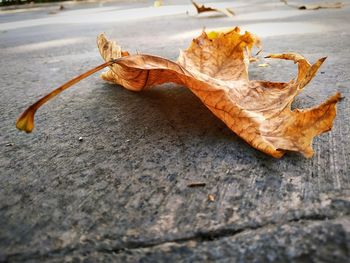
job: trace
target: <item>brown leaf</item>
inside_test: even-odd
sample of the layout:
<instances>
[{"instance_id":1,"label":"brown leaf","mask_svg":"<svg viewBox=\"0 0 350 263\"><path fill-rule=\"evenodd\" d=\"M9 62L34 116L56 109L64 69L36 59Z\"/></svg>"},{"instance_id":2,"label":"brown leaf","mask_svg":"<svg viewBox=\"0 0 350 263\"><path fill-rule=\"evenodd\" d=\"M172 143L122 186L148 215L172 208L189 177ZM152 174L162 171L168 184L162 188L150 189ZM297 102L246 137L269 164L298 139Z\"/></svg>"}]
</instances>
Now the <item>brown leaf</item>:
<instances>
[{"instance_id":1,"label":"brown leaf","mask_svg":"<svg viewBox=\"0 0 350 263\"><path fill-rule=\"evenodd\" d=\"M335 94L322 104L314 108L291 110L291 105L294 99L311 80L326 58L322 58L312 65L302 56L294 53L269 55L273 58L291 60L298 64L298 76L287 83L266 81L248 80L248 68L252 46L259 43L258 38L249 33L241 34L238 27L226 33L216 32L209 33L203 32L198 38L194 39L187 50L181 51L177 62L154 56L141 54L131 55L120 48L115 42L107 40L104 34L98 36L98 46L103 59L107 62L66 83L31 106L20 116L17 122L17 128L30 132L34 126L34 113L45 102L84 77L104 67L109 66L109 70L101 75L103 79L123 86L127 89L134 91L141 91L162 83L171 82L186 86L220 119L234 132L255 148L274 157L280 158L287 151L301 152L305 157L310 157L314 154L311 145L314 137L331 129L336 113L336 104L341 98L340 93Z\"/></svg>"},{"instance_id":2,"label":"brown leaf","mask_svg":"<svg viewBox=\"0 0 350 263\"><path fill-rule=\"evenodd\" d=\"M192 3L196 9L198 14L199 14L207 12L220 12L230 17L234 16L235 14L233 10L229 8L215 8L209 7L202 5L197 4L196 2L192 1Z\"/></svg>"},{"instance_id":3,"label":"brown leaf","mask_svg":"<svg viewBox=\"0 0 350 263\"><path fill-rule=\"evenodd\" d=\"M280 1L291 7L293 7L297 8L301 10L310 10L327 9L333 9L342 8L343 6L342 2L337 2L329 3L325 2L316 4L309 4L303 5L289 4L287 0L282 0Z\"/></svg>"},{"instance_id":4,"label":"brown leaf","mask_svg":"<svg viewBox=\"0 0 350 263\"><path fill-rule=\"evenodd\" d=\"M312 141L315 136L330 130L336 114L336 103L342 98L338 92L320 106L303 110L296 109L292 111L291 106L295 96L310 82L325 59L322 58L312 65L301 55L292 53L271 55L268 57L291 60L298 64L298 77L286 83L248 80L248 67L251 47L259 40L249 33L240 35L238 27L229 32L214 34L214 38L210 38L205 32L193 41L188 49L180 53L177 63L158 57L147 55L135 55L127 57L112 65L110 70L100 76L105 80L114 82L134 91L140 91L165 82L171 82L186 86L219 118L233 131L255 148L275 157L282 157L286 150L300 152L306 157L313 156ZM113 56L115 43L109 42L103 34L98 37L98 44L102 57L107 61L118 58Z\"/></svg>"}]
</instances>

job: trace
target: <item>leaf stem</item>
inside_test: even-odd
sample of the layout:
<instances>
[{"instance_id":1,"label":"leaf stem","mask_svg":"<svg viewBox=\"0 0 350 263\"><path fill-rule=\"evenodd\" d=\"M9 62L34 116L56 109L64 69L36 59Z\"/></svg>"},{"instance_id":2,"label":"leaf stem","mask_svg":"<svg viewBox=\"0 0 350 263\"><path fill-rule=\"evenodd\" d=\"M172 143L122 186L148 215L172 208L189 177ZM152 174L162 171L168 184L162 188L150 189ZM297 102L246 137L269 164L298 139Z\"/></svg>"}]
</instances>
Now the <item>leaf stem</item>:
<instances>
[{"instance_id":1,"label":"leaf stem","mask_svg":"<svg viewBox=\"0 0 350 263\"><path fill-rule=\"evenodd\" d=\"M16 124L17 129L22 130L29 133L33 130L34 126L34 116L37 110L44 104L62 92L75 84L91 75L100 70L117 62L120 59L114 59L97 66L95 68L91 69L80 75L70 80L51 92L43 97L33 104L26 109L18 118Z\"/></svg>"}]
</instances>

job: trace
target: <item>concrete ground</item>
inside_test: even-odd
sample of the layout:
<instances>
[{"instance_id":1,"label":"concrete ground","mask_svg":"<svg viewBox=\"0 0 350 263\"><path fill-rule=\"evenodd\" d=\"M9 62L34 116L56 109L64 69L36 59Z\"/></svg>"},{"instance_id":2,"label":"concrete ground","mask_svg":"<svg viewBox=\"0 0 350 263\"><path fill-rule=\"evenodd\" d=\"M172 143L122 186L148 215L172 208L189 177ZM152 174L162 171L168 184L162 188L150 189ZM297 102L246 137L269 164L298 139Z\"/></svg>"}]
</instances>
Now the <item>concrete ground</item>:
<instances>
[{"instance_id":1,"label":"concrete ground","mask_svg":"<svg viewBox=\"0 0 350 263\"><path fill-rule=\"evenodd\" d=\"M292 9L275 0L218 2L220 6L232 6L237 15L232 18L214 14L197 16L188 1L164 1L165 5L159 9L151 8L153 1L67 4L63 11L58 10L59 4L23 10L4 11L0 13L0 153L0 262L204 262L347 262L350 256L350 91L350 7L312 11ZM253 63L250 67L250 78L284 82L295 76L296 68L292 62L263 60L264 55L289 51L300 52L313 62L320 57L329 56L318 75L297 99L294 105L301 108L314 106L339 90L346 97L338 104L338 113L333 130L316 138L314 142L315 156L310 160L292 152L278 161L257 151L245 143L209 112L187 88L170 84L137 94L102 81L97 74L81 82L38 111L36 127L32 135L16 131L15 121L19 113L43 95L73 77L103 62L94 42L98 33L104 32L131 52L143 52L176 59L179 49L186 47L202 28L232 27L237 25L261 36L264 50L261 62L270 62L270 67L262 68ZM205 182L205 187L187 187L192 182ZM208 193L216 197L213 202L208 200Z\"/></svg>"}]
</instances>

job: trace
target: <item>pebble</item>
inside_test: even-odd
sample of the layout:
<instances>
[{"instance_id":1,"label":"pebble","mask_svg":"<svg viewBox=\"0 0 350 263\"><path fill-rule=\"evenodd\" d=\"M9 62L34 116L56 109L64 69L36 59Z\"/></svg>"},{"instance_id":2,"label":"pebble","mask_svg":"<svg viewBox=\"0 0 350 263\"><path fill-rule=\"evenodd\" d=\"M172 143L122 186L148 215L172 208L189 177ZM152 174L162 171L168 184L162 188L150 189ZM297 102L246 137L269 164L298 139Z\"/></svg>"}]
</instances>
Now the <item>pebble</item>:
<instances>
[{"instance_id":1,"label":"pebble","mask_svg":"<svg viewBox=\"0 0 350 263\"><path fill-rule=\"evenodd\" d=\"M215 196L211 194L208 194L208 199L210 202L214 202L215 200Z\"/></svg>"}]
</instances>

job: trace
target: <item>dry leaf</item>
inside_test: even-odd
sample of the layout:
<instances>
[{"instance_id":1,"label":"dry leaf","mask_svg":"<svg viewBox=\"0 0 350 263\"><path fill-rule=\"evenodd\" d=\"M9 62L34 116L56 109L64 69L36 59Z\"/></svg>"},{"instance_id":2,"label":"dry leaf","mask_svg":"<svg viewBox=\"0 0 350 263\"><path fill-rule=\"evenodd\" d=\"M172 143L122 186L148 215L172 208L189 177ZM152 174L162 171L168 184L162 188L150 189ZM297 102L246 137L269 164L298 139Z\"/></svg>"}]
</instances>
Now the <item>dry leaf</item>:
<instances>
[{"instance_id":1,"label":"dry leaf","mask_svg":"<svg viewBox=\"0 0 350 263\"><path fill-rule=\"evenodd\" d=\"M336 113L336 104L341 98L340 93L335 94L322 104L314 108L291 110L291 105L294 99L311 80L326 58L322 58L312 65L302 56L294 53L282 54L274 54L267 57L290 60L298 64L298 75L288 83L252 80L248 79L248 67L251 48L258 43L258 39L250 33L240 34L239 27L227 33L208 34L204 32L197 38L193 40L189 48L181 52L177 62L171 61L164 58L143 54L130 55L114 42L107 40L103 33L98 38L98 46L103 59L107 62L83 74L84 77L104 67L109 66L109 70L101 75L102 79L121 85L127 89L134 91L145 90L153 86L167 82L171 82L186 86L220 119L233 131L253 147L265 153L278 158L284 155L285 151L294 151L302 153L306 157L313 156L312 142L314 137L331 129ZM17 128L30 132L34 126L34 113L40 106L66 88L79 80L80 76L63 85L28 108L19 118L17 122Z\"/></svg>"},{"instance_id":2,"label":"dry leaf","mask_svg":"<svg viewBox=\"0 0 350 263\"><path fill-rule=\"evenodd\" d=\"M298 151L308 158L314 154L311 145L315 136L331 129L336 113L336 104L340 99L339 93L333 96L320 106L314 108L303 110L296 109L292 111L291 106L295 96L310 82L325 59L321 59L312 65L303 57L298 54L275 54L268 57L291 60L298 64L298 76L293 80L287 83L278 83L267 81L249 81L248 76L248 66L251 47L257 42L257 38L247 32L241 36L238 27L228 33L220 33L210 39L204 31L200 37L195 39L187 50L181 52L177 63L161 58L148 55L136 55L127 57L112 65L110 70L101 75L103 79L119 84L130 90L139 91L166 82L172 82L186 86L219 118L232 130L252 146L275 157L280 157L287 151ZM103 34L98 37L98 44L102 57L107 61L118 58L114 51L115 43L107 40Z\"/></svg>"},{"instance_id":3,"label":"dry leaf","mask_svg":"<svg viewBox=\"0 0 350 263\"><path fill-rule=\"evenodd\" d=\"M234 16L235 14L233 10L229 8L215 8L207 7L203 5L200 6L200 5L193 1L192 2L192 3L196 9L198 14L206 12L220 12L230 17Z\"/></svg>"},{"instance_id":4,"label":"dry leaf","mask_svg":"<svg viewBox=\"0 0 350 263\"><path fill-rule=\"evenodd\" d=\"M291 7L293 7L297 8L301 10L311 10L326 9L342 8L343 6L342 2L327 3L327 2L315 4L298 5L290 4L289 4L287 0L282 0L280 1Z\"/></svg>"}]
</instances>

